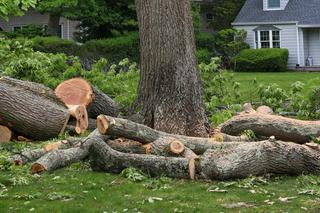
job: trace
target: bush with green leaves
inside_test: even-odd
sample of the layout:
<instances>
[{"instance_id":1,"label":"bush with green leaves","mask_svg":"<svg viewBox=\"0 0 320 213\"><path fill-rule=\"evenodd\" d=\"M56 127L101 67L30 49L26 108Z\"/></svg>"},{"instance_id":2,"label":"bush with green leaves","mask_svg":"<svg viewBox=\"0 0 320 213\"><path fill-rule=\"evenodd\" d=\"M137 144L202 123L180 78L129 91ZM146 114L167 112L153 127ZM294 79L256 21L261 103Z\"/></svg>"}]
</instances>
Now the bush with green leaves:
<instances>
[{"instance_id":1,"label":"bush with green leaves","mask_svg":"<svg viewBox=\"0 0 320 213\"><path fill-rule=\"evenodd\" d=\"M203 63L199 64L201 75L203 88L203 92L205 105L211 121L215 124L220 123L228 119L234 115L237 110L238 112L241 108L240 104L240 83L234 81L233 75L225 70L221 69L221 58L216 57L211 59L210 63L207 64Z\"/></svg>"},{"instance_id":2,"label":"bush with green leaves","mask_svg":"<svg viewBox=\"0 0 320 213\"><path fill-rule=\"evenodd\" d=\"M22 28L17 30L13 32L1 32L1 34L2 34L8 38L11 39L23 37L24 38L33 38L37 36L45 36L45 30L43 26L41 25L36 25L30 24L32 25L27 25L22 27Z\"/></svg>"},{"instance_id":3,"label":"bush with green leaves","mask_svg":"<svg viewBox=\"0 0 320 213\"><path fill-rule=\"evenodd\" d=\"M233 57L232 61L235 71L248 72L252 71L255 72L276 72L283 71L287 70L288 56L288 49L283 49L274 48L272 49L249 49L241 51L237 56Z\"/></svg>"},{"instance_id":4,"label":"bush with green leaves","mask_svg":"<svg viewBox=\"0 0 320 213\"><path fill-rule=\"evenodd\" d=\"M73 55L77 52L80 47L78 44L73 41L59 38L60 37L39 37L39 36L32 39L33 44L33 48L35 51L39 51L49 53L63 53L67 55Z\"/></svg>"},{"instance_id":5,"label":"bush with green leaves","mask_svg":"<svg viewBox=\"0 0 320 213\"><path fill-rule=\"evenodd\" d=\"M239 30L232 28L230 29L225 29L218 32L215 36L215 40L214 42L216 50L222 57L223 59L223 63L225 67L230 67L230 62L231 58L238 54L241 51L249 48L249 46L246 42L246 38L247 34L245 30Z\"/></svg>"}]
</instances>

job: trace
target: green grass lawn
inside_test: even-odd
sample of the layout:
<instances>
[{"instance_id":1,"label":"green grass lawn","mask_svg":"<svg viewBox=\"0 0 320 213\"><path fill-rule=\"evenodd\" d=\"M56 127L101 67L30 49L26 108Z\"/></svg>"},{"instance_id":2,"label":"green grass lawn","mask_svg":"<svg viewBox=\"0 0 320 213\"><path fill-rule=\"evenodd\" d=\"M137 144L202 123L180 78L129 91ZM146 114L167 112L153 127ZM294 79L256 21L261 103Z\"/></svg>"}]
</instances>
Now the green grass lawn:
<instances>
[{"instance_id":1,"label":"green grass lawn","mask_svg":"<svg viewBox=\"0 0 320 213\"><path fill-rule=\"evenodd\" d=\"M255 93L257 88L252 87L251 83L255 78L259 84L269 84L276 83L282 88L286 90L290 89L291 84L297 81L299 81L305 84L305 87L303 92L307 95L314 86L320 86L320 72L313 73L309 72L279 72L281 73L273 72L274 73L266 72L244 72L240 73L236 72L233 72L234 77L235 81L240 82L240 87L242 99L244 101L250 100L250 96Z\"/></svg>"},{"instance_id":2,"label":"green grass lawn","mask_svg":"<svg viewBox=\"0 0 320 213\"><path fill-rule=\"evenodd\" d=\"M68 168L61 169L54 172L33 176L29 174L30 165L20 167L10 167L9 172L5 162L7 153L6 148L2 149L0 144L0 213L9 212L129 212L320 212L320 176L304 176L294 177L286 176L266 178L248 178L244 180L238 180L223 182L214 181L210 182L199 181L195 182L184 180L171 180L166 178L154 179L148 178L140 182L134 182L117 175L113 175L105 173L97 173L90 171L86 163L76 164ZM250 88L250 81L256 78L259 83L276 83L284 89L289 89L291 84L296 81L300 81L306 84L305 93L315 86L320 86L320 73L308 73L287 72L283 73L234 73L235 80L241 83L240 87L244 100L250 98L250 93L257 88ZM237 207L241 202L248 207ZM230 208L232 204L236 204L234 208Z\"/></svg>"}]
</instances>

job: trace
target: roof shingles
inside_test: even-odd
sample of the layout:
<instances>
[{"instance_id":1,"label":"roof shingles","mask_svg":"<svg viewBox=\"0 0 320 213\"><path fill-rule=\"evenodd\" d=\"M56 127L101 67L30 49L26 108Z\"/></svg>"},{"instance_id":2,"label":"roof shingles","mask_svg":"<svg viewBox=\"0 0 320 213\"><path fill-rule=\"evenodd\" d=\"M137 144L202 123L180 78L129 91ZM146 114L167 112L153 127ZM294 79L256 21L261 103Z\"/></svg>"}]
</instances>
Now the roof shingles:
<instances>
[{"instance_id":1,"label":"roof shingles","mask_svg":"<svg viewBox=\"0 0 320 213\"><path fill-rule=\"evenodd\" d=\"M320 0L290 0L288 4L284 10L268 11L263 11L263 0L247 0L234 22L233 24L235 25L243 23L266 23L289 22L297 22L301 25L320 25Z\"/></svg>"}]
</instances>

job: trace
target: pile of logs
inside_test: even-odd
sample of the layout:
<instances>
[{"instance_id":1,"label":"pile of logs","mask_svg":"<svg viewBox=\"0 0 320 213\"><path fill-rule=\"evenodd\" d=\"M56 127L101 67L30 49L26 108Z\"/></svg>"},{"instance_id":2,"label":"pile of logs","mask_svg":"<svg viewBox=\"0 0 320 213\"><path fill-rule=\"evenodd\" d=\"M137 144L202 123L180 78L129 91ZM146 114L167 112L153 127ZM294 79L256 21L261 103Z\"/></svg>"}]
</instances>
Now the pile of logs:
<instances>
[{"instance_id":1,"label":"pile of logs","mask_svg":"<svg viewBox=\"0 0 320 213\"><path fill-rule=\"evenodd\" d=\"M320 121L305 121L274 115L269 107L263 106L254 111L250 104L245 105L243 111L238 114L217 128L211 138L200 138L164 133L126 119L116 117L116 107L113 100L83 79L77 78L66 81L61 84L53 91L39 84L21 81L5 77L0 79L0 134L0 141L6 141L12 138L19 139L45 140L55 137L61 133L67 131L80 134L90 126L93 131L87 138L71 137L67 140L47 144L39 149L25 150L10 157L10 161L17 165L31 163L31 173L38 173L55 170L83 160L89 159L93 171L102 171L114 173L120 173L124 168L135 167L153 176L159 176L164 175L175 178L206 179L215 179L222 180L247 177L251 175L262 175L266 173L289 174L315 173L320 175L320 145L310 142L312 138L320 137ZM252 130L258 138L240 135L246 130Z\"/></svg>"},{"instance_id":2,"label":"pile of logs","mask_svg":"<svg viewBox=\"0 0 320 213\"><path fill-rule=\"evenodd\" d=\"M87 129L91 130L95 128L95 120L99 113L116 116L116 109L115 102L109 97L96 88L91 86L88 82L80 78L75 78L61 83L54 91L40 84L18 80L3 76L0 80L0 142L6 142L12 140L47 140L56 137L60 134L66 132L73 134L81 134Z\"/></svg>"}]
</instances>

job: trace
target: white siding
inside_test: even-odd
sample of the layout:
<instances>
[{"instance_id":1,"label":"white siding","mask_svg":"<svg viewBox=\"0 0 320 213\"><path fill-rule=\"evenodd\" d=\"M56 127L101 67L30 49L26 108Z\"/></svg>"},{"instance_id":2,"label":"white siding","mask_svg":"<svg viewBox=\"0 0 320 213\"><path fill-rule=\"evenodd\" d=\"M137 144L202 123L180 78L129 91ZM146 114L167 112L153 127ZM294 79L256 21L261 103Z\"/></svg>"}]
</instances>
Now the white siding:
<instances>
[{"instance_id":1,"label":"white siding","mask_svg":"<svg viewBox=\"0 0 320 213\"><path fill-rule=\"evenodd\" d=\"M41 14L33 10L29 10L24 16L18 17L13 17L15 16L10 17L8 22L2 19L0 19L0 27L5 31L9 32L13 31L13 27L16 26L24 26L32 24L39 25L46 25L48 24L49 16L48 14ZM69 21L69 25L67 19L62 17L60 20L60 23L63 27L62 34L63 32L62 38L67 39L73 39L73 33L77 30L76 27L79 23L78 21Z\"/></svg>"},{"instance_id":2,"label":"white siding","mask_svg":"<svg viewBox=\"0 0 320 213\"><path fill-rule=\"evenodd\" d=\"M283 48L288 49L289 53L288 67L292 68L296 66L297 63L298 65L298 53L297 48L298 50L297 43L297 26L295 25L273 25L276 27L282 30L280 31L281 41L281 48ZM254 42L255 44L255 37L254 32L253 30L257 27L259 27L257 25L254 25L250 26L233 26L237 29L243 29L247 31L247 38L246 40L252 49L253 48L255 47Z\"/></svg>"},{"instance_id":3,"label":"white siding","mask_svg":"<svg viewBox=\"0 0 320 213\"><path fill-rule=\"evenodd\" d=\"M284 10L287 5L289 1L290 0L280 0L280 8L278 9L268 9L268 0L263 0L263 10L267 11L270 10Z\"/></svg>"}]
</instances>

